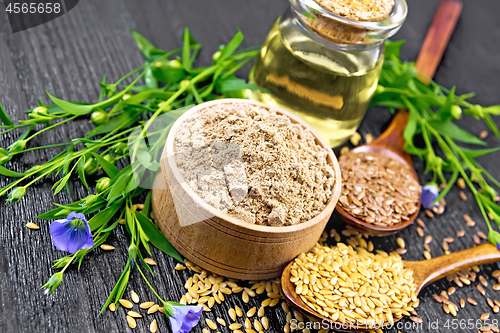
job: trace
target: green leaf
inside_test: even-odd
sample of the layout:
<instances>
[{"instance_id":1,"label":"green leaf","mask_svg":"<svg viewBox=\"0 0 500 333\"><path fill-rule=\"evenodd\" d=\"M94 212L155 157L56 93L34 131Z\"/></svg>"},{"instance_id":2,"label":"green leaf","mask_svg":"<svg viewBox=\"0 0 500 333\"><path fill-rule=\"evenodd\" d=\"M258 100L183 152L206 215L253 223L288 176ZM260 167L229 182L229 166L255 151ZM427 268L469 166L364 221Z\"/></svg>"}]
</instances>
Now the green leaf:
<instances>
[{"instance_id":1,"label":"green leaf","mask_svg":"<svg viewBox=\"0 0 500 333\"><path fill-rule=\"evenodd\" d=\"M109 207L101 211L90 219L88 222L89 227L93 231L104 225L106 225L111 219L120 209L122 206L123 201L120 201L115 203Z\"/></svg>"},{"instance_id":2,"label":"green leaf","mask_svg":"<svg viewBox=\"0 0 500 333\"><path fill-rule=\"evenodd\" d=\"M117 197L121 196L128 183L132 173L130 169L129 172L125 173L121 175L117 175L113 181L111 189L108 195L107 199L109 203L113 202Z\"/></svg>"},{"instance_id":3,"label":"green leaf","mask_svg":"<svg viewBox=\"0 0 500 333\"><path fill-rule=\"evenodd\" d=\"M77 172L81 181L85 187L88 192L89 190L89 188L86 179L84 169L85 160L84 158L80 158L78 163L77 170Z\"/></svg>"},{"instance_id":4,"label":"green leaf","mask_svg":"<svg viewBox=\"0 0 500 333\"><path fill-rule=\"evenodd\" d=\"M500 139L500 132L497 126L491 117L490 114L485 114L483 119L487 125L492 131L496 136L496 137Z\"/></svg>"},{"instance_id":5,"label":"green leaf","mask_svg":"<svg viewBox=\"0 0 500 333\"><path fill-rule=\"evenodd\" d=\"M98 315L102 314L115 297L116 300L116 305L119 305L118 300L122 297L129 280L130 274L130 263L128 260L125 268L115 286L109 296L106 302Z\"/></svg>"},{"instance_id":6,"label":"green leaf","mask_svg":"<svg viewBox=\"0 0 500 333\"><path fill-rule=\"evenodd\" d=\"M463 147L459 147L459 148L468 158L473 159L477 158L481 156L489 154L500 150L500 147L491 148L485 149L471 149Z\"/></svg>"},{"instance_id":7,"label":"green leaf","mask_svg":"<svg viewBox=\"0 0 500 333\"><path fill-rule=\"evenodd\" d=\"M193 58L192 59L191 54L190 50L194 48L195 52L201 48L201 44L198 44L196 40L192 36L188 27L185 27L183 34L183 39L182 56L181 58L183 67L188 72L192 70Z\"/></svg>"},{"instance_id":8,"label":"green leaf","mask_svg":"<svg viewBox=\"0 0 500 333\"><path fill-rule=\"evenodd\" d=\"M240 29L238 27L238 31L229 43L221 50L221 54L219 58L217 59L216 63L220 63L221 62L233 54L238 47L239 47L242 42L244 38L244 36Z\"/></svg>"},{"instance_id":9,"label":"green leaf","mask_svg":"<svg viewBox=\"0 0 500 333\"><path fill-rule=\"evenodd\" d=\"M111 163L106 160L100 155L92 152L93 157L94 156L101 167L110 178L112 179L119 173L119 169Z\"/></svg>"},{"instance_id":10,"label":"green leaf","mask_svg":"<svg viewBox=\"0 0 500 333\"><path fill-rule=\"evenodd\" d=\"M165 54L165 51L161 50L157 48L143 36L141 34L134 30L130 30L131 33L139 49L143 55L148 61L152 61L152 55L158 55Z\"/></svg>"},{"instance_id":11,"label":"green leaf","mask_svg":"<svg viewBox=\"0 0 500 333\"><path fill-rule=\"evenodd\" d=\"M19 173L6 168L0 165L0 175L7 176L5 177L19 178L24 176L26 174L22 173Z\"/></svg>"},{"instance_id":12,"label":"green leaf","mask_svg":"<svg viewBox=\"0 0 500 333\"><path fill-rule=\"evenodd\" d=\"M47 94L52 101L58 106L65 111L73 115L77 115L78 116L87 114L91 112L93 108L93 105L84 105L68 102L57 98L53 96L51 96L47 91Z\"/></svg>"},{"instance_id":13,"label":"green leaf","mask_svg":"<svg viewBox=\"0 0 500 333\"><path fill-rule=\"evenodd\" d=\"M462 142L472 144L481 145L485 146L487 144L482 140L478 138L478 137L467 131L461 128L452 122L446 122L430 121L428 122L439 134L448 136L452 139Z\"/></svg>"},{"instance_id":14,"label":"green leaf","mask_svg":"<svg viewBox=\"0 0 500 333\"><path fill-rule=\"evenodd\" d=\"M140 212L137 212L136 215L139 222L143 230L148 237L152 245L158 248L159 250L183 263L183 259L182 258L177 251L173 248L165 237L158 229L152 221Z\"/></svg>"},{"instance_id":15,"label":"green leaf","mask_svg":"<svg viewBox=\"0 0 500 333\"><path fill-rule=\"evenodd\" d=\"M449 121L453 118L451 110L455 100L455 87L453 87L449 93L445 103L435 114L439 121L445 122Z\"/></svg>"},{"instance_id":16,"label":"green leaf","mask_svg":"<svg viewBox=\"0 0 500 333\"><path fill-rule=\"evenodd\" d=\"M13 126L14 124L8 115L0 102L0 121L6 125L9 126Z\"/></svg>"},{"instance_id":17,"label":"green leaf","mask_svg":"<svg viewBox=\"0 0 500 333\"><path fill-rule=\"evenodd\" d=\"M385 44L385 52L384 57L387 59L391 59L394 57L398 59L400 59L400 52L401 48L406 42L406 40L393 41L387 40Z\"/></svg>"},{"instance_id":18,"label":"green leaf","mask_svg":"<svg viewBox=\"0 0 500 333\"><path fill-rule=\"evenodd\" d=\"M58 185L57 186L54 192L54 195L56 195L62 190L69 180L71 173L68 173L67 175L62 178L57 182L56 182L52 188L53 190L56 185Z\"/></svg>"},{"instance_id":19,"label":"green leaf","mask_svg":"<svg viewBox=\"0 0 500 333\"><path fill-rule=\"evenodd\" d=\"M144 202L144 206L141 212L147 217L149 218L151 206L152 192L153 191L149 191Z\"/></svg>"}]
</instances>

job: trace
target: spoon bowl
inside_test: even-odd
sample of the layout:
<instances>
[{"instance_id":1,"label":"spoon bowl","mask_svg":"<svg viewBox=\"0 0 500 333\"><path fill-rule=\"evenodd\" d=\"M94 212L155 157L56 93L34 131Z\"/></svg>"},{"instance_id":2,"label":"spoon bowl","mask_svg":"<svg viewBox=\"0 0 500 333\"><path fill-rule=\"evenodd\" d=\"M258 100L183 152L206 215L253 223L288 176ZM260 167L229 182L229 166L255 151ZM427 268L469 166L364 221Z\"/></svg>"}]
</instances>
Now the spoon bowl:
<instances>
[{"instance_id":1,"label":"spoon bowl","mask_svg":"<svg viewBox=\"0 0 500 333\"><path fill-rule=\"evenodd\" d=\"M485 264L500 261L500 252L495 246L489 243L481 245L472 248L427 260L421 261L403 261L404 267L411 270L413 274L414 281L417 287L416 292L419 293L425 286L446 276L477 265ZM330 325L328 327L339 332L363 332L372 329L365 324L361 322L356 323L334 322L330 319L321 315L302 301L295 291L295 286L290 280L293 261L286 266L282 274L281 281L281 285L283 293L288 303L295 309L312 321ZM388 322L383 324L381 328L392 325Z\"/></svg>"},{"instance_id":2,"label":"spoon bowl","mask_svg":"<svg viewBox=\"0 0 500 333\"><path fill-rule=\"evenodd\" d=\"M412 159L410 155L404 151L404 138L402 134L408 120L408 111L404 110L399 110L386 131L382 135L372 142L355 148L351 151L355 153L367 152L385 155L399 161L409 168L414 179L418 182L418 177L413 165ZM406 220L385 226L376 225L362 220L352 215L337 203L336 209L343 221L357 229L372 236L387 236L398 232L412 224L419 213L418 209ZM421 203L419 198L416 204L420 208Z\"/></svg>"}]
</instances>

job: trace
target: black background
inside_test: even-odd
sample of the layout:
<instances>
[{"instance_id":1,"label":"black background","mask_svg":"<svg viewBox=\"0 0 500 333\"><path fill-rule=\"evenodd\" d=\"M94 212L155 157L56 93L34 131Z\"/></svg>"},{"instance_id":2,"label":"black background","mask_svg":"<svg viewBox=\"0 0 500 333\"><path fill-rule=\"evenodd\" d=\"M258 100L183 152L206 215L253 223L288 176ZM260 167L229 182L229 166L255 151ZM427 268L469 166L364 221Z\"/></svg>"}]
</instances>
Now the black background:
<instances>
[{"instance_id":1,"label":"black background","mask_svg":"<svg viewBox=\"0 0 500 333\"><path fill-rule=\"evenodd\" d=\"M128 29L136 29L159 47L169 50L181 46L182 29L188 24L197 40L205 45L200 57L200 64L208 64L218 45L227 42L240 26L245 35L244 47L261 44L274 20L287 8L286 0L191 0L175 1L90 0L80 2L70 13L45 24L13 35L4 8L0 4L0 100L13 119L26 119L23 111L36 105L40 96L46 101L45 89L63 99L95 101L99 90L98 82L105 74L113 81L143 62ZM124 309L96 317L120 274L127 256L128 238L120 228L109 239L108 243L117 247L115 251L103 253L100 249L86 258L79 273L75 268L69 269L62 284L54 295L46 296L40 288L53 273L51 261L63 255L51 245L47 221L34 221L35 216L52 208L52 202L67 203L87 195L76 180L71 199L65 192L54 198L50 190L54 180L48 180L30 188L25 198L11 207L5 205L5 198L0 198L0 332L128 332ZM437 82L447 87L456 85L458 94L473 91L478 94L472 101L483 105L500 104L499 88L500 78L500 21L498 15L500 4L497 0L464 1L463 13L435 77ZM445 214L432 220L425 218L427 232L436 238L431 244L433 256L441 254L440 244L443 238L464 229L469 233L451 245L453 251L472 246L472 235L479 230L486 231L486 227L473 200L461 202L456 189L447 197L448 204ZM393 39L408 39L402 53L404 58L414 60L439 2L434 0L409 0L409 16L402 29ZM154 249L153 258L160 264L154 268L155 277L151 279L158 291L168 299L178 300L184 291L183 285L189 273L173 271L174 261ZM446 320L454 317L444 315L440 305L433 301L431 295L448 288L452 285L444 280L435 283L422 291L419 313L425 324L440 319L440 332L476 332L477 329L453 330L442 327ZM52 133L40 136L31 146L63 142L82 135L93 127L86 119L66 125ZM491 311L474 285L459 290L451 299L456 302L461 298L473 297L480 304L475 307L468 304L458 313L457 319L478 319L483 312ZM382 109L371 109L362 124L360 133L378 135L390 119L389 111ZM403 257L408 260L422 260L423 242L415 232L416 226L411 226L399 235L405 239L409 252ZM12 161L9 167L20 172L53 156L55 151L28 154L24 159ZM227 309L237 303L245 310L255 305L242 305L240 297L228 297L227 301L207 315L211 320L216 315L228 320ZM265 310L271 322L270 332L281 332L285 321L284 313L278 308ZM155 299L135 271L127 295L132 287L143 301ZM153 317L159 321L160 332L168 332L166 320L159 313L139 320L137 331L146 332ZM500 178L497 154L480 159L482 163L496 178ZM395 236L374 240L377 249L396 250ZM475 134L486 128L481 122L468 118L458 122ZM477 221L477 227L468 229L461 217L466 212ZM19 133L0 137L0 147L8 147ZM482 273L493 283L490 274L496 265L482 266ZM32 220L42 227L39 231L29 230L23 226ZM422 163L415 161L423 184L429 180L423 173ZM498 146L498 141L491 134L486 140L490 147ZM489 287L487 292L491 299L500 299L500 294ZM438 332L427 328L422 330L402 329L401 332ZM341 227L335 215L330 226ZM9 179L0 178L0 187L5 186ZM194 331L201 332L201 325Z\"/></svg>"}]
</instances>

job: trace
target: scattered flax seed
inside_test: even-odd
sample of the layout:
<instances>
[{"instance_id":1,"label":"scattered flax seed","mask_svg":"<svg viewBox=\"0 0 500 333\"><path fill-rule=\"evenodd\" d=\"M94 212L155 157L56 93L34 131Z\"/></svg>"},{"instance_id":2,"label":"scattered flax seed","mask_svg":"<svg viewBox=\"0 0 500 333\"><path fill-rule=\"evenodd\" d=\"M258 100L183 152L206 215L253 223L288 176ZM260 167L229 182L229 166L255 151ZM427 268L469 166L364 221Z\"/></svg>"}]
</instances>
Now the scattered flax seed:
<instances>
[{"instance_id":1,"label":"scattered flax seed","mask_svg":"<svg viewBox=\"0 0 500 333\"><path fill-rule=\"evenodd\" d=\"M479 138L483 140L487 137L489 133L487 132L489 131L484 130L479 133Z\"/></svg>"},{"instance_id":2,"label":"scattered flax seed","mask_svg":"<svg viewBox=\"0 0 500 333\"><path fill-rule=\"evenodd\" d=\"M226 326L226 323L224 319L217 317L216 319L219 324L223 326Z\"/></svg>"},{"instance_id":3,"label":"scattered flax seed","mask_svg":"<svg viewBox=\"0 0 500 333\"><path fill-rule=\"evenodd\" d=\"M447 292L449 296L450 296L456 292L456 288L454 287L450 287Z\"/></svg>"},{"instance_id":4,"label":"scattered flax seed","mask_svg":"<svg viewBox=\"0 0 500 333\"><path fill-rule=\"evenodd\" d=\"M399 247L403 249L405 248L405 244L404 240L400 237L397 238L397 243Z\"/></svg>"},{"instance_id":5,"label":"scattered flax seed","mask_svg":"<svg viewBox=\"0 0 500 333\"><path fill-rule=\"evenodd\" d=\"M148 309L154 305L154 302L144 302L142 303L141 303L139 307L142 309Z\"/></svg>"},{"instance_id":6,"label":"scattered flax seed","mask_svg":"<svg viewBox=\"0 0 500 333\"><path fill-rule=\"evenodd\" d=\"M453 243L454 241L453 237L447 237L443 239L445 240L444 241L448 243Z\"/></svg>"},{"instance_id":7,"label":"scattered flax seed","mask_svg":"<svg viewBox=\"0 0 500 333\"><path fill-rule=\"evenodd\" d=\"M460 198L464 201L468 201L466 200L468 199L466 194L462 191L460 191L459 194Z\"/></svg>"},{"instance_id":8,"label":"scattered flax seed","mask_svg":"<svg viewBox=\"0 0 500 333\"><path fill-rule=\"evenodd\" d=\"M282 302L281 304L282 308L287 315L290 311L288 304L286 302Z\"/></svg>"},{"instance_id":9,"label":"scattered flax seed","mask_svg":"<svg viewBox=\"0 0 500 333\"><path fill-rule=\"evenodd\" d=\"M425 224L423 220L421 218L417 218L416 221L418 225L422 228L425 228Z\"/></svg>"},{"instance_id":10,"label":"scattered flax seed","mask_svg":"<svg viewBox=\"0 0 500 333\"><path fill-rule=\"evenodd\" d=\"M349 152L349 148L346 146L345 146L341 148L340 151L340 155L343 155Z\"/></svg>"},{"instance_id":11,"label":"scattered flax seed","mask_svg":"<svg viewBox=\"0 0 500 333\"><path fill-rule=\"evenodd\" d=\"M110 245L104 244L103 244L99 247L103 250L110 251L108 250L113 250L116 248Z\"/></svg>"},{"instance_id":12,"label":"scattered flax seed","mask_svg":"<svg viewBox=\"0 0 500 333\"><path fill-rule=\"evenodd\" d=\"M367 144L371 143L373 140L373 135L371 133L367 133L365 136L365 140Z\"/></svg>"},{"instance_id":13,"label":"scattered flax seed","mask_svg":"<svg viewBox=\"0 0 500 333\"><path fill-rule=\"evenodd\" d=\"M26 224L26 227L33 230L37 230L41 228L40 227L34 223L30 222Z\"/></svg>"},{"instance_id":14,"label":"scattered flax seed","mask_svg":"<svg viewBox=\"0 0 500 333\"><path fill-rule=\"evenodd\" d=\"M139 301L139 297L136 292L132 290L131 293L131 298L134 303L139 303L140 299Z\"/></svg>"},{"instance_id":15,"label":"scattered flax seed","mask_svg":"<svg viewBox=\"0 0 500 333\"><path fill-rule=\"evenodd\" d=\"M494 302L489 298L487 298L487 304L493 309L495 306Z\"/></svg>"},{"instance_id":16,"label":"scattered flax seed","mask_svg":"<svg viewBox=\"0 0 500 333\"><path fill-rule=\"evenodd\" d=\"M443 298L443 302L446 298L447 301L449 298L448 293L444 290L440 293L442 300Z\"/></svg>"},{"instance_id":17,"label":"scattered flax seed","mask_svg":"<svg viewBox=\"0 0 500 333\"><path fill-rule=\"evenodd\" d=\"M465 300L464 299L460 299L460 304L461 308L464 308L465 306Z\"/></svg>"},{"instance_id":18,"label":"scattered flax seed","mask_svg":"<svg viewBox=\"0 0 500 333\"><path fill-rule=\"evenodd\" d=\"M500 310L500 306L496 305L495 305L493 309L493 311L495 314L499 312Z\"/></svg>"},{"instance_id":19,"label":"scattered flax seed","mask_svg":"<svg viewBox=\"0 0 500 333\"><path fill-rule=\"evenodd\" d=\"M422 319L420 317L412 316L408 318L414 322L419 323L423 322L422 321Z\"/></svg>"},{"instance_id":20,"label":"scattered flax seed","mask_svg":"<svg viewBox=\"0 0 500 333\"><path fill-rule=\"evenodd\" d=\"M280 299L278 298L273 298L269 304L270 307L274 307L279 303Z\"/></svg>"},{"instance_id":21,"label":"scattered flax seed","mask_svg":"<svg viewBox=\"0 0 500 333\"><path fill-rule=\"evenodd\" d=\"M443 301L441 297L435 294L433 294L433 297L436 302L441 304Z\"/></svg>"},{"instance_id":22,"label":"scattered flax seed","mask_svg":"<svg viewBox=\"0 0 500 333\"><path fill-rule=\"evenodd\" d=\"M175 267L174 268L174 269L179 271L181 270L185 270L186 268L185 266L179 263L177 263Z\"/></svg>"},{"instance_id":23,"label":"scattered flax seed","mask_svg":"<svg viewBox=\"0 0 500 333\"><path fill-rule=\"evenodd\" d=\"M467 301L472 305L476 306L478 304L475 300L471 298L467 298Z\"/></svg>"},{"instance_id":24,"label":"scattered flax seed","mask_svg":"<svg viewBox=\"0 0 500 333\"><path fill-rule=\"evenodd\" d=\"M401 248L397 248L396 251L398 254L403 255L407 253L407 249Z\"/></svg>"},{"instance_id":25,"label":"scattered flax seed","mask_svg":"<svg viewBox=\"0 0 500 333\"><path fill-rule=\"evenodd\" d=\"M217 329L217 325L211 320L207 318L208 319L205 319L207 325L210 329L215 330Z\"/></svg>"},{"instance_id":26,"label":"scattered flax seed","mask_svg":"<svg viewBox=\"0 0 500 333\"><path fill-rule=\"evenodd\" d=\"M203 328L202 331L202 333L209 333L210 332L207 328Z\"/></svg>"},{"instance_id":27,"label":"scattered flax seed","mask_svg":"<svg viewBox=\"0 0 500 333\"><path fill-rule=\"evenodd\" d=\"M432 257L429 251L424 251L424 252L423 254L426 260L430 260Z\"/></svg>"},{"instance_id":28,"label":"scattered flax seed","mask_svg":"<svg viewBox=\"0 0 500 333\"><path fill-rule=\"evenodd\" d=\"M465 181L464 179L460 177L459 179L458 177L457 183L458 187L463 190L464 188L465 190L466 183L465 185Z\"/></svg>"},{"instance_id":29,"label":"scattered flax seed","mask_svg":"<svg viewBox=\"0 0 500 333\"><path fill-rule=\"evenodd\" d=\"M487 238L487 235L483 232L482 231L478 231L477 235L484 240L488 239Z\"/></svg>"},{"instance_id":30,"label":"scattered flax seed","mask_svg":"<svg viewBox=\"0 0 500 333\"><path fill-rule=\"evenodd\" d=\"M443 310L446 314L450 314L450 311L447 303L444 303L442 304Z\"/></svg>"},{"instance_id":31,"label":"scattered flax seed","mask_svg":"<svg viewBox=\"0 0 500 333\"><path fill-rule=\"evenodd\" d=\"M130 328L135 329L137 325L136 322L136 320L132 317L128 315L127 315L126 319L128 324Z\"/></svg>"},{"instance_id":32,"label":"scattered flax seed","mask_svg":"<svg viewBox=\"0 0 500 333\"><path fill-rule=\"evenodd\" d=\"M481 240L479 236L477 234L473 236L473 240L476 245L477 245L481 244Z\"/></svg>"},{"instance_id":33,"label":"scattered flax seed","mask_svg":"<svg viewBox=\"0 0 500 333\"><path fill-rule=\"evenodd\" d=\"M424 232L422 228L418 227L416 229L417 233L420 237L424 237Z\"/></svg>"},{"instance_id":34,"label":"scattered flax seed","mask_svg":"<svg viewBox=\"0 0 500 333\"><path fill-rule=\"evenodd\" d=\"M236 330L242 327L243 325L239 323L233 323L229 325L229 329L234 330Z\"/></svg>"},{"instance_id":35,"label":"scattered flax seed","mask_svg":"<svg viewBox=\"0 0 500 333\"><path fill-rule=\"evenodd\" d=\"M500 278L500 270L496 270L492 272L492 277L497 279Z\"/></svg>"},{"instance_id":36,"label":"scattered flax seed","mask_svg":"<svg viewBox=\"0 0 500 333\"><path fill-rule=\"evenodd\" d=\"M120 219L119 222L119 224L124 225L125 225L126 222L125 219Z\"/></svg>"},{"instance_id":37,"label":"scattered flax seed","mask_svg":"<svg viewBox=\"0 0 500 333\"><path fill-rule=\"evenodd\" d=\"M485 287L489 286L488 285L488 283L486 279L483 275L479 275L479 280L481 284Z\"/></svg>"},{"instance_id":38,"label":"scattered flax seed","mask_svg":"<svg viewBox=\"0 0 500 333\"><path fill-rule=\"evenodd\" d=\"M499 291L500 289L500 284L496 284L494 285L493 285L492 289L495 291Z\"/></svg>"},{"instance_id":39,"label":"scattered flax seed","mask_svg":"<svg viewBox=\"0 0 500 333\"><path fill-rule=\"evenodd\" d=\"M426 208L425 213L427 216L427 217L432 218L434 217L434 215L432 211L428 209L427 210Z\"/></svg>"},{"instance_id":40,"label":"scattered flax seed","mask_svg":"<svg viewBox=\"0 0 500 333\"><path fill-rule=\"evenodd\" d=\"M250 320L247 318L246 317L244 325L246 329L251 329L252 327Z\"/></svg>"},{"instance_id":41,"label":"scattered flax seed","mask_svg":"<svg viewBox=\"0 0 500 333\"><path fill-rule=\"evenodd\" d=\"M152 266L156 266L157 264L153 259L149 258L145 258L144 260L147 264Z\"/></svg>"},{"instance_id":42,"label":"scattered flax seed","mask_svg":"<svg viewBox=\"0 0 500 333\"><path fill-rule=\"evenodd\" d=\"M238 317L242 317L243 315L243 313L240 307L236 306L235 305L235 310L236 314Z\"/></svg>"},{"instance_id":43,"label":"scattered flax seed","mask_svg":"<svg viewBox=\"0 0 500 333\"><path fill-rule=\"evenodd\" d=\"M159 309L159 305L156 304L152 306L148 309L147 314L151 314L157 312Z\"/></svg>"},{"instance_id":44,"label":"scattered flax seed","mask_svg":"<svg viewBox=\"0 0 500 333\"><path fill-rule=\"evenodd\" d=\"M483 313L480 318L483 322L489 319L490 314L488 313Z\"/></svg>"},{"instance_id":45,"label":"scattered flax seed","mask_svg":"<svg viewBox=\"0 0 500 333\"><path fill-rule=\"evenodd\" d=\"M115 303L110 303L108 307L110 311L114 312L116 310L116 306Z\"/></svg>"},{"instance_id":46,"label":"scattered flax seed","mask_svg":"<svg viewBox=\"0 0 500 333\"><path fill-rule=\"evenodd\" d=\"M150 332L152 333L156 333L158 328L158 325L156 319L155 319L151 322L150 327Z\"/></svg>"},{"instance_id":47,"label":"scattered flax seed","mask_svg":"<svg viewBox=\"0 0 500 333\"><path fill-rule=\"evenodd\" d=\"M484 296L485 296L485 292L484 288L480 285L479 284L476 286L479 292Z\"/></svg>"},{"instance_id":48,"label":"scattered flax seed","mask_svg":"<svg viewBox=\"0 0 500 333\"><path fill-rule=\"evenodd\" d=\"M248 310L246 315L248 316L246 317L253 317L255 314L257 309L255 308L257 307L253 307L249 310Z\"/></svg>"},{"instance_id":49,"label":"scattered flax seed","mask_svg":"<svg viewBox=\"0 0 500 333\"><path fill-rule=\"evenodd\" d=\"M463 230L461 230L457 232L457 237L460 238L464 236L465 235L465 231Z\"/></svg>"},{"instance_id":50,"label":"scattered flax seed","mask_svg":"<svg viewBox=\"0 0 500 333\"><path fill-rule=\"evenodd\" d=\"M138 313L134 311L128 311L127 313L130 317L137 318L143 318L141 317L143 316Z\"/></svg>"},{"instance_id":51,"label":"scattered flax seed","mask_svg":"<svg viewBox=\"0 0 500 333\"><path fill-rule=\"evenodd\" d=\"M350 137L350 141L353 146L357 146L359 143L362 137L361 136L358 132L356 132Z\"/></svg>"},{"instance_id":52,"label":"scattered flax seed","mask_svg":"<svg viewBox=\"0 0 500 333\"><path fill-rule=\"evenodd\" d=\"M448 251L449 249L449 245L448 243L443 241L442 246L443 251Z\"/></svg>"},{"instance_id":53,"label":"scattered flax seed","mask_svg":"<svg viewBox=\"0 0 500 333\"><path fill-rule=\"evenodd\" d=\"M459 276L460 281L467 285L470 285L471 283L471 281L465 277L461 276Z\"/></svg>"},{"instance_id":54,"label":"scattered flax seed","mask_svg":"<svg viewBox=\"0 0 500 333\"><path fill-rule=\"evenodd\" d=\"M427 235L424 240L425 245L426 244L430 244L432 242L433 238L431 235Z\"/></svg>"},{"instance_id":55,"label":"scattered flax seed","mask_svg":"<svg viewBox=\"0 0 500 333\"><path fill-rule=\"evenodd\" d=\"M122 306L126 308L131 309L133 306L132 302L129 301L125 299L120 299L119 302Z\"/></svg>"},{"instance_id":56,"label":"scattered flax seed","mask_svg":"<svg viewBox=\"0 0 500 333\"><path fill-rule=\"evenodd\" d=\"M456 310L455 306L451 305L454 303L449 303L448 306L448 308L451 314L455 317L457 313Z\"/></svg>"}]
</instances>

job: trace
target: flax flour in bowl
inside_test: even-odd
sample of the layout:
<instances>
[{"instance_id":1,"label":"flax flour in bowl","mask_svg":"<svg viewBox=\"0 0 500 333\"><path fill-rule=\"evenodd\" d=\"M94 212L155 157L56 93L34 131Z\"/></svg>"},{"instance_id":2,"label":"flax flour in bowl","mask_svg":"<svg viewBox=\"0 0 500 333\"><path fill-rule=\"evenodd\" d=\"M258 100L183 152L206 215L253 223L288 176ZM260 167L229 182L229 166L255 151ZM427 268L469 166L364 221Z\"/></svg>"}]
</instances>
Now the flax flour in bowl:
<instances>
[{"instance_id":1,"label":"flax flour in bowl","mask_svg":"<svg viewBox=\"0 0 500 333\"><path fill-rule=\"evenodd\" d=\"M299 124L291 122L289 117L277 113L268 107L241 102L232 102L207 107L199 110L186 120L172 133L175 139L174 146L175 160L180 173L193 191L203 200L215 208L231 216L253 224L272 226L290 226L311 220L325 208L333 192L335 180L333 167L327 161L328 151L316 143L315 138L310 131Z\"/></svg>"}]
</instances>

